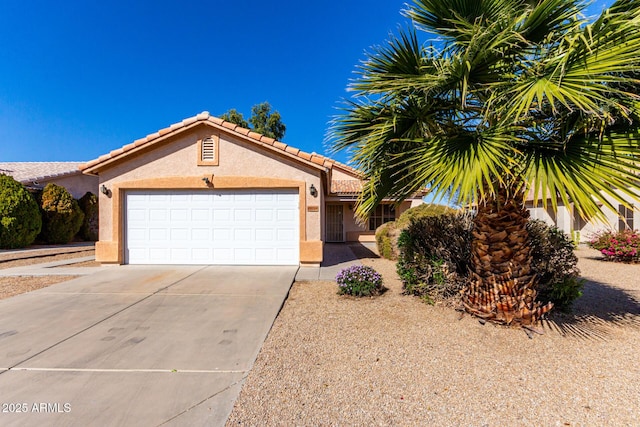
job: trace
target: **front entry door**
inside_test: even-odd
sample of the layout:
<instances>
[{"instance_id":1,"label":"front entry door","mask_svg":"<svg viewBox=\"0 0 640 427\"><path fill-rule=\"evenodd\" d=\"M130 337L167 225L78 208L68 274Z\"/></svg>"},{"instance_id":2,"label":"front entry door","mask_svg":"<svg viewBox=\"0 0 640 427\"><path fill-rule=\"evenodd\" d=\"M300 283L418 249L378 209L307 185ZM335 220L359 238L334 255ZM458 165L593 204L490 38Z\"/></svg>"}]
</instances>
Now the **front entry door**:
<instances>
[{"instance_id":1,"label":"front entry door","mask_svg":"<svg viewBox=\"0 0 640 427\"><path fill-rule=\"evenodd\" d=\"M344 242L343 221L343 205L327 205L326 210L326 242Z\"/></svg>"}]
</instances>

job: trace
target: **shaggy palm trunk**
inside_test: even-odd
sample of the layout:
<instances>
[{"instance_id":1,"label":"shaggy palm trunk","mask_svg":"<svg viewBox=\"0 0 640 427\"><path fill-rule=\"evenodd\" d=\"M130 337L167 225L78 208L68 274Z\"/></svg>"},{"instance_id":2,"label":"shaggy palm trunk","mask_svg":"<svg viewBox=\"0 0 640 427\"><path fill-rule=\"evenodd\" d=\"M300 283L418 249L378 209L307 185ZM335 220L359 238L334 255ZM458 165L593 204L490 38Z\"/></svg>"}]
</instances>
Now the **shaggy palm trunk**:
<instances>
[{"instance_id":1,"label":"shaggy palm trunk","mask_svg":"<svg viewBox=\"0 0 640 427\"><path fill-rule=\"evenodd\" d=\"M494 322L509 324L531 325L552 308L551 302L543 307L537 302L536 279L531 270L531 251L528 233L526 227L529 214L522 203L522 194L516 194L501 188L495 197L478 206L478 211L474 221L471 264L472 272L472 282L463 292L463 305L469 313Z\"/></svg>"}]
</instances>

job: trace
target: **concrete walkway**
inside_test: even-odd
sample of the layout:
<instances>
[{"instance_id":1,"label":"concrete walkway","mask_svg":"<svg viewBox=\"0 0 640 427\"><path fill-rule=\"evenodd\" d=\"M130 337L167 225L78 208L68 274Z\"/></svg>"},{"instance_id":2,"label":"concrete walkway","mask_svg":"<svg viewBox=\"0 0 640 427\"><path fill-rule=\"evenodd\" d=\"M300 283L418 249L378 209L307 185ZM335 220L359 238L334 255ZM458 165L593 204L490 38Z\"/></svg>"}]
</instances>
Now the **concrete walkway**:
<instances>
[{"instance_id":1,"label":"concrete walkway","mask_svg":"<svg viewBox=\"0 0 640 427\"><path fill-rule=\"evenodd\" d=\"M324 245L324 259L319 267L300 267L295 279L297 281L331 281L335 280L337 274L343 269L353 265L362 265L359 259L352 249L358 246L359 252L365 251L371 254L375 255L375 243L366 243L354 243L350 244L344 243L328 243Z\"/></svg>"},{"instance_id":2,"label":"concrete walkway","mask_svg":"<svg viewBox=\"0 0 640 427\"><path fill-rule=\"evenodd\" d=\"M14 267L5 269L0 269L0 277L13 276L48 276L57 275L72 276L76 275L81 276L93 274L97 272L119 266L84 267L72 267L71 265L82 262L91 261L95 261L95 256L89 256L87 257L82 257L42 263L33 264L25 266Z\"/></svg>"}]
</instances>

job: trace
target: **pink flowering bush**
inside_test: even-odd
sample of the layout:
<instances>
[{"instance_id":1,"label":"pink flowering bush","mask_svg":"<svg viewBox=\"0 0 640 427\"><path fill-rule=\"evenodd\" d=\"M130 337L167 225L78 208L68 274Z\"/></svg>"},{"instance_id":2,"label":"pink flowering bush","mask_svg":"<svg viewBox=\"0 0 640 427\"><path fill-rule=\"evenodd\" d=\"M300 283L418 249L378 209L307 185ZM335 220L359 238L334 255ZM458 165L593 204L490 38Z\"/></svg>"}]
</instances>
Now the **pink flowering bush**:
<instances>
[{"instance_id":1,"label":"pink flowering bush","mask_svg":"<svg viewBox=\"0 0 640 427\"><path fill-rule=\"evenodd\" d=\"M336 281L339 288L338 293L356 296L371 296L380 294L384 291L382 276L372 268L368 266L354 265L340 271L336 277Z\"/></svg>"},{"instance_id":2,"label":"pink flowering bush","mask_svg":"<svg viewBox=\"0 0 640 427\"><path fill-rule=\"evenodd\" d=\"M640 232L637 230L626 230L617 232L609 231L604 231L596 233L590 240L588 244L591 247L598 250L608 259L613 261L628 262L636 262L640 261Z\"/></svg>"}]
</instances>

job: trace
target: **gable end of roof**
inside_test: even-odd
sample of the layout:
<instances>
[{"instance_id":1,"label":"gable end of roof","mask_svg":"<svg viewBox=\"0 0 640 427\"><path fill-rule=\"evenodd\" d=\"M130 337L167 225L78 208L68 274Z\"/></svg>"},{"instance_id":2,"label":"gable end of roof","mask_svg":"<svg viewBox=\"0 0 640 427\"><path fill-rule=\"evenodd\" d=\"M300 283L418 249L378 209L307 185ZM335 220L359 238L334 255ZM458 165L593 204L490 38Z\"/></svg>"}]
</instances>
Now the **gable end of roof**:
<instances>
[{"instance_id":1,"label":"gable end of roof","mask_svg":"<svg viewBox=\"0 0 640 427\"><path fill-rule=\"evenodd\" d=\"M285 143L276 140L211 115L205 111L197 115L183 120L121 147L84 164L79 167L84 174L95 174L101 169L132 154L152 146L157 143L201 124L208 125L235 136L243 140L251 142L287 157L324 171L330 170L336 164L344 168L355 170L332 159L315 153L306 153Z\"/></svg>"}]
</instances>

